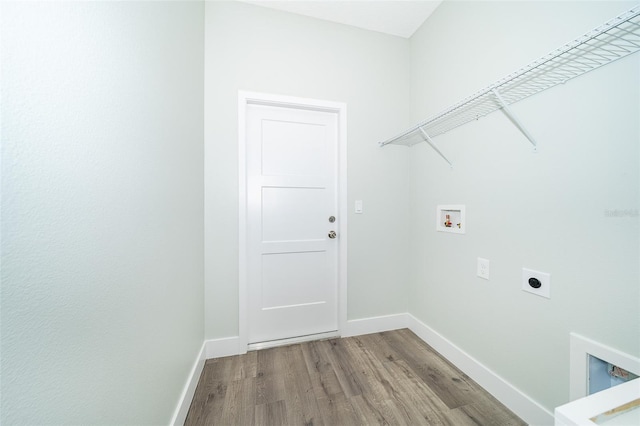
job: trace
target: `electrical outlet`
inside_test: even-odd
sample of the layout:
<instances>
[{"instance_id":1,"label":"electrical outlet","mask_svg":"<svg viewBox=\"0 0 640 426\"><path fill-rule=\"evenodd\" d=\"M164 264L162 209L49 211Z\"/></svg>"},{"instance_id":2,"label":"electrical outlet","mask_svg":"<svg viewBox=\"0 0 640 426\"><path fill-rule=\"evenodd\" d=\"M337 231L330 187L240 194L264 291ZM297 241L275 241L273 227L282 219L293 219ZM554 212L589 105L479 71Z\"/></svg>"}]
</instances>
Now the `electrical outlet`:
<instances>
[{"instance_id":1,"label":"electrical outlet","mask_svg":"<svg viewBox=\"0 0 640 426\"><path fill-rule=\"evenodd\" d=\"M523 267L522 272L522 290L543 297L550 299L550 274L529 269Z\"/></svg>"},{"instance_id":2,"label":"electrical outlet","mask_svg":"<svg viewBox=\"0 0 640 426\"><path fill-rule=\"evenodd\" d=\"M477 276L484 279L489 280L490 261L487 259L477 257Z\"/></svg>"}]
</instances>

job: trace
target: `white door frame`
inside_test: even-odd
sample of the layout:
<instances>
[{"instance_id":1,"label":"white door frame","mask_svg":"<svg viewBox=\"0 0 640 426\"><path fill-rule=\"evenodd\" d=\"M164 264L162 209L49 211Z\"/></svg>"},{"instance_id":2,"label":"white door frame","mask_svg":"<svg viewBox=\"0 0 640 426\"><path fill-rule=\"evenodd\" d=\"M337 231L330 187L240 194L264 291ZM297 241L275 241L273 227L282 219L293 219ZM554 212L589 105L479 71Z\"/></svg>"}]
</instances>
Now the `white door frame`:
<instances>
[{"instance_id":1,"label":"white door frame","mask_svg":"<svg viewBox=\"0 0 640 426\"><path fill-rule=\"evenodd\" d=\"M346 104L344 103L245 91L238 91L238 147L239 169L239 320L239 353L246 353L248 346L248 308L249 300L247 276L248 263L247 258L248 247L247 242L247 226L246 129L246 118L247 106L251 104L309 109L326 112L332 112L338 114L338 211L339 215L338 246L338 336L345 328L347 317L347 202L347 145Z\"/></svg>"}]
</instances>

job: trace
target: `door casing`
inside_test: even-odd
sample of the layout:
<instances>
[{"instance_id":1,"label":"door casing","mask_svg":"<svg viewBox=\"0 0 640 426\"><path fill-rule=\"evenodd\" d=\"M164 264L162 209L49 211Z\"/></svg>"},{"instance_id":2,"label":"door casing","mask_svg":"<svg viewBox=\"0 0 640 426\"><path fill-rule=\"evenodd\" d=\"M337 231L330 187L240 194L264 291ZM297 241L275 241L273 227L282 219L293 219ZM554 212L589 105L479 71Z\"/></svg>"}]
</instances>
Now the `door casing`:
<instances>
[{"instance_id":1,"label":"door casing","mask_svg":"<svg viewBox=\"0 0 640 426\"><path fill-rule=\"evenodd\" d=\"M248 346L248 308L249 300L247 274L248 263L247 258L247 182L246 175L247 171L246 120L247 106L252 104L314 110L335 113L338 117L338 186L338 210L339 214L338 247L338 336L345 328L347 317L347 164L347 128L346 121L347 115L345 103L246 91L238 91L238 138L239 178L239 314L238 322L239 326L239 353L246 353ZM301 339L287 339L282 341L275 342L271 345L293 343Z\"/></svg>"}]
</instances>

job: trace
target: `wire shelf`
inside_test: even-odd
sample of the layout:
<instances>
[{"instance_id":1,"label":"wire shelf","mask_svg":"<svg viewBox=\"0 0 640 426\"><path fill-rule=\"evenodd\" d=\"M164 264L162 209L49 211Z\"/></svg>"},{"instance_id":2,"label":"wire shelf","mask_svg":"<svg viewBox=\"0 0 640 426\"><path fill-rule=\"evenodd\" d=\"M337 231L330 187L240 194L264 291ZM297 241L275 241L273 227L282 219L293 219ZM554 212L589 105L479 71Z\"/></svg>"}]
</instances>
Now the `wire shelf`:
<instances>
[{"instance_id":1,"label":"wire shelf","mask_svg":"<svg viewBox=\"0 0 640 426\"><path fill-rule=\"evenodd\" d=\"M426 140L448 162L430 138L437 136L469 122L476 120L502 108L531 141L536 146L533 140L509 113L508 106L528 97L634 53L640 50L640 4L546 55L477 92L438 114L379 144L383 146L393 144L411 146Z\"/></svg>"}]
</instances>

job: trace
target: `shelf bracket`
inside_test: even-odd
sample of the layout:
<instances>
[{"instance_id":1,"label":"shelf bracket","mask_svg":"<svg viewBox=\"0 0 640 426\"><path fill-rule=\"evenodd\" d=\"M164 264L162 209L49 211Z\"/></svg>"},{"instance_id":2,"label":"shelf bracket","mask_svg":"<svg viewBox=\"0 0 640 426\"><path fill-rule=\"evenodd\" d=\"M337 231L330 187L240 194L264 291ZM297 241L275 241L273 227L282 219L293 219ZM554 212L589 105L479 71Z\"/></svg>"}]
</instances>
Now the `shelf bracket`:
<instances>
[{"instance_id":1,"label":"shelf bracket","mask_svg":"<svg viewBox=\"0 0 640 426\"><path fill-rule=\"evenodd\" d=\"M505 101L495 88L490 90L495 96L503 111L512 122L523 134L531 143L533 146L533 151L536 152L537 150L537 143L531 135L517 118L511 110Z\"/></svg>"},{"instance_id":2,"label":"shelf bracket","mask_svg":"<svg viewBox=\"0 0 640 426\"><path fill-rule=\"evenodd\" d=\"M452 163L448 160L446 156L441 152L439 148L431 138L422 127L418 127L418 128L426 142L450 165L450 167L453 167Z\"/></svg>"}]
</instances>

